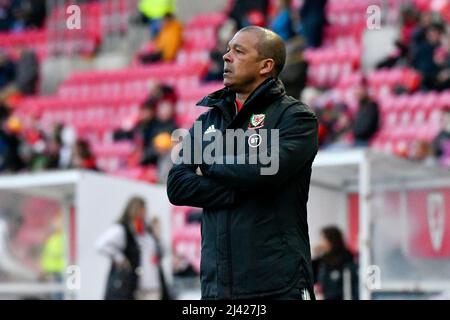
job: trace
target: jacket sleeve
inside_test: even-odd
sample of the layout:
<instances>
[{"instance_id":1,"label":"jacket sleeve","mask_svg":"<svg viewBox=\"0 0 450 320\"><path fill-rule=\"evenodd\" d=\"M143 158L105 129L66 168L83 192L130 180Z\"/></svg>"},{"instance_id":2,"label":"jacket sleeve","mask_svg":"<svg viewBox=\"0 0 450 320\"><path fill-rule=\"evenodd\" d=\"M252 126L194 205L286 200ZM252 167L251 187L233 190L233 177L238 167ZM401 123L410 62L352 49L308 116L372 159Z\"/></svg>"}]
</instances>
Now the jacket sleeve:
<instances>
[{"instance_id":1,"label":"jacket sleeve","mask_svg":"<svg viewBox=\"0 0 450 320\"><path fill-rule=\"evenodd\" d=\"M125 235L125 231L121 225L115 224L103 233L98 239L95 245L98 252L102 254L106 255L112 258L116 262L121 262L126 259L123 252L125 248L126 244Z\"/></svg>"},{"instance_id":2,"label":"jacket sleeve","mask_svg":"<svg viewBox=\"0 0 450 320\"><path fill-rule=\"evenodd\" d=\"M195 165L192 158L191 164L186 163L176 164L169 171L167 183L167 192L169 200L172 204L177 205L190 206L204 208L212 208L228 206L235 202L236 193L234 189L225 185L214 179L196 174L197 165ZM194 154L194 138L193 127L189 131L191 142L191 154ZM203 117L201 115L197 121L202 121ZM182 151L179 156L183 156Z\"/></svg>"},{"instance_id":3,"label":"jacket sleeve","mask_svg":"<svg viewBox=\"0 0 450 320\"><path fill-rule=\"evenodd\" d=\"M219 163L217 162L209 166L202 166L202 170L207 176L218 180L233 188L250 191L262 189L266 190L269 188L273 190L277 189L290 178L293 177L309 163L313 160L318 150L318 134L317 136L318 123L314 114L308 111L297 108L289 108L282 117L279 128L279 141L278 146L268 145L266 153L272 158L278 159L278 167L273 174L261 174L261 169L274 165L273 162L267 165L263 165L259 162L251 161L248 152L245 156L245 164L238 164L236 155L231 159L224 159Z\"/></svg>"}]
</instances>

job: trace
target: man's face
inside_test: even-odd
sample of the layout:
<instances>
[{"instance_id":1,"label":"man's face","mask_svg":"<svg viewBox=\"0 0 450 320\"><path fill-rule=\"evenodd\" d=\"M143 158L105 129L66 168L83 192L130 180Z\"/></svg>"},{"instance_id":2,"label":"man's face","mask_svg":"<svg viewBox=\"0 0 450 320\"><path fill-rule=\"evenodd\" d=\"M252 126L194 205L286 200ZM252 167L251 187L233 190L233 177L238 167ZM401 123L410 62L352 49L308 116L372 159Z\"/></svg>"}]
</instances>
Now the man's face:
<instances>
[{"instance_id":1,"label":"man's face","mask_svg":"<svg viewBox=\"0 0 450 320\"><path fill-rule=\"evenodd\" d=\"M226 53L223 57L224 61L224 85L237 92L241 92L245 90L245 88L250 86L260 79L261 63L262 60L256 48L258 39L252 32L247 32L238 32L228 44Z\"/></svg>"}]
</instances>

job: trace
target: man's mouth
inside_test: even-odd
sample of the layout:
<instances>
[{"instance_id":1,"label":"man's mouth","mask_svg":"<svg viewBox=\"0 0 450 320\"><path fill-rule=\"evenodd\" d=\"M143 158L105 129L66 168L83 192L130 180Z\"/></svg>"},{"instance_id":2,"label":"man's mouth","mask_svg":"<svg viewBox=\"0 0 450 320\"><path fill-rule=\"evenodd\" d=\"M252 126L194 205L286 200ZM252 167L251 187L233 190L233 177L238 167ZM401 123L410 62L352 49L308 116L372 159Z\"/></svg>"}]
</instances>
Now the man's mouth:
<instances>
[{"instance_id":1,"label":"man's mouth","mask_svg":"<svg viewBox=\"0 0 450 320\"><path fill-rule=\"evenodd\" d=\"M226 74L230 74L231 72L231 70L227 68L224 68L224 72L222 73Z\"/></svg>"}]
</instances>

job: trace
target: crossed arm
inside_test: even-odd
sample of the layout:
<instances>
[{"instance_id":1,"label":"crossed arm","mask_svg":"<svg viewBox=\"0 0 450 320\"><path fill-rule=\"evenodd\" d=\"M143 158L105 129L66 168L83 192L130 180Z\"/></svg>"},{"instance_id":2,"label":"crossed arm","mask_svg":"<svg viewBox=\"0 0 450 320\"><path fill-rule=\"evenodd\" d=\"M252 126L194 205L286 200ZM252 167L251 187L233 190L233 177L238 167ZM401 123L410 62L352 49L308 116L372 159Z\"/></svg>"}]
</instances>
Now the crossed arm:
<instances>
[{"instance_id":1,"label":"crossed arm","mask_svg":"<svg viewBox=\"0 0 450 320\"><path fill-rule=\"evenodd\" d=\"M173 204L209 208L229 206L235 203L238 194L263 189L277 189L290 178L296 174L308 163L313 159L318 150L317 127L317 120L314 115L308 112L295 109L287 111L283 117L279 130L279 142L277 146L268 146L267 152L278 157L278 171L270 175L262 175L261 171L265 166L260 163L252 164L248 154L245 155L246 159L245 164L237 164L237 156L233 156L229 159L223 158L221 164L217 163L201 166L204 175L200 175L198 171L198 165L184 164L175 165L169 172L167 187L169 199ZM190 129L191 137L195 136Z\"/></svg>"}]
</instances>

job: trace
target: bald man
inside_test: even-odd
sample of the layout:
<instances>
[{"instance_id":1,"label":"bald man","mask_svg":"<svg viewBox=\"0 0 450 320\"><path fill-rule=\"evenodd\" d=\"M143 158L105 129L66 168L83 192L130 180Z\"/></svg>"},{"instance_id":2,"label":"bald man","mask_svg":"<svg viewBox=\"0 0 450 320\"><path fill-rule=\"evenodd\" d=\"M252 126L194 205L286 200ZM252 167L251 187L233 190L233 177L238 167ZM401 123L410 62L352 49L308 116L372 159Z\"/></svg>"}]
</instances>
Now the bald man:
<instances>
[{"instance_id":1,"label":"bald man","mask_svg":"<svg viewBox=\"0 0 450 320\"><path fill-rule=\"evenodd\" d=\"M318 150L317 119L309 108L297 100L286 95L283 85L278 77L285 63L286 50L282 39L270 30L258 27L246 27L238 32L229 43L224 58L224 88L203 98L197 105L211 108L200 116L185 138L176 162L169 173L167 190L170 201L174 204L203 208L201 258L201 285L202 299L313 299L313 284L307 218L307 205L312 163ZM211 149L215 149L213 161L204 157ZM196 155L197 147L202 151L200 162Z\"/></svg>"}]
</instances>

